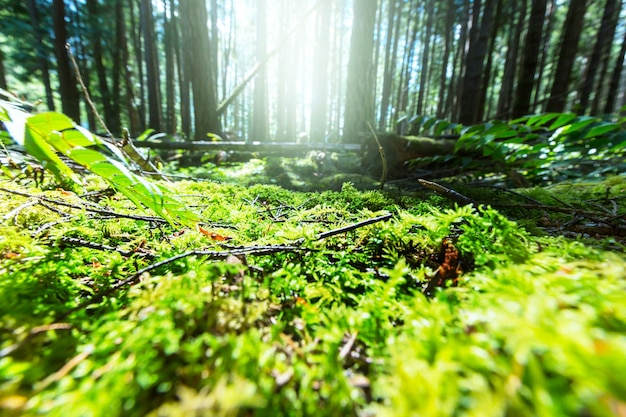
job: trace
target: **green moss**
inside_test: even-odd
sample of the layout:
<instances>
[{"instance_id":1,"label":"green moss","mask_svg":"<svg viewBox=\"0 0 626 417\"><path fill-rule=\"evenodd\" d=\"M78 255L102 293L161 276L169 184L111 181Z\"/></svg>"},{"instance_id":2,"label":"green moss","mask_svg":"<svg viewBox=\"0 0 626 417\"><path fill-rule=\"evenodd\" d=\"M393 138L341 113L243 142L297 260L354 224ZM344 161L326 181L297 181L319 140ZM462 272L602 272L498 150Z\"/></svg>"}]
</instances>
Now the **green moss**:
<instances>
[{"instance_id":1,"label":"green moss","mask_svg":"<svg viewBox=\"0 0 626 417\"><path fill-rule=\"evenodd\" d=\"M611 409L626 402L623 365L626 361L626 305L623 301L626 272L626 256L605 251L623 244L619 238L584 241L554 236L530 220L528 210L480 206L456 207L441 196L360 189L347 181L334 191L296 192L274 185L244 185L183 181L166 185L179 195L187 208L201 214L196 228L106 216L86 210L97 206L116 213L134 214L133 204L115 194L86 200L54 190L45 194L52 198L78 205L84 209L61 208L69 214L65 217L40 205L29 206L0 223L0 405L2 412L29 415L293 415L611 415ZM303 251L248 255L238 261L216 261L200 256L182 257L143 274L136 284L110 289L145 267L191 250L230 250L241 246L290 244L302 242ZM442 241L450 236L461 256L474 262L459 279L458 286L437 289L431 299L421 292L440 264ZM602 198L608 186L610 198L620 197L622 181L611 178L606 183L526 190L527 194L547 205L555 196L580 205L579 189L587 199ZM393 218L319 240L320 233L389 212ZM10 213L29 199L0 191L1 214ZM97 191L103 184L88 177L87 188ZM70 243L68 236L94 244L90 247ZM560 213L551 218L564 222L569 213ZM623 211L623 200L616 198L617 212ZM39 190L21 190L38 196Z\"/></svg>"}]
</instances>

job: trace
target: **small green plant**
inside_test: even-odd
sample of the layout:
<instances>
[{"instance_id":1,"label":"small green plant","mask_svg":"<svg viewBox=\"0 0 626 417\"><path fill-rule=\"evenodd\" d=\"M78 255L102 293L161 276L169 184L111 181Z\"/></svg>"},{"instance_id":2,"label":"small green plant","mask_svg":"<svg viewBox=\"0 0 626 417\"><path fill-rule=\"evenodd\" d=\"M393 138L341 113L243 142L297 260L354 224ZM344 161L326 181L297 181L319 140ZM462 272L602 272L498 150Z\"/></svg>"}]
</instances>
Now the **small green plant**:
<instances>
[{"instance_id":1,"label":"small green plant","mask_svg":"<svg viewBox=\"0 0 626 417\"><path fill-rule=\"evenodd\" d=\"M29 154L37 159L45 169L51 170L60 182L69 180L78 185L82 184L81 178L58 154L62 155L81 167L101 177L112 187L124 195L138 207L147 207L172 224L179 223L189 224L198 220L197 216L183 206L173 194L164 187L154 183L131 171L131 167L124 155L117 146L99 138L80 126L61 113L52 112L30 115L5 101L0 101L0 119L4 124L13 139Z\"/></svg>"}]
</instances>

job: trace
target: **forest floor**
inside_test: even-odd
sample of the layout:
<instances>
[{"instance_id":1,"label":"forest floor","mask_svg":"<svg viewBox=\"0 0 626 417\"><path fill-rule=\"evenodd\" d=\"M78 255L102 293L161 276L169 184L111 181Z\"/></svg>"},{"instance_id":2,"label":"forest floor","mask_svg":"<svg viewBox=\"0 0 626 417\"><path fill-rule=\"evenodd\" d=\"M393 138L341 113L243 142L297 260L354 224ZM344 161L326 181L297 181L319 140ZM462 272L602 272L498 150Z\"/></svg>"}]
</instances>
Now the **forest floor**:
<instances>
[{"instance_id":1,"label":"forest floor","mask_svg":"<svg viewBox=\"0 0 626 417\"><path fill-rule=\"evenodd\" d=\"M195 168L165 167L177 180L166 184L203 220L194 227L174 226L138 209L96 177L88 177L80 195L60 188L49 178L37 184L30 178L13 178L5 171L0 181L0 415L180 416L184 415L455 416L626 416L626 220L626 177L620 176L521 189L506 189L506 178L474 184L447 177L442 194L413 181L389 181L381 191L379 179L363 176L358 164L342 173L336 168L348 166L347 156L334 156L328 161L310 158L267 158L218 167L211 164ZM475 203L461 205L456 194L444 190L456 191Z\"/></svg>"}]
</instances>

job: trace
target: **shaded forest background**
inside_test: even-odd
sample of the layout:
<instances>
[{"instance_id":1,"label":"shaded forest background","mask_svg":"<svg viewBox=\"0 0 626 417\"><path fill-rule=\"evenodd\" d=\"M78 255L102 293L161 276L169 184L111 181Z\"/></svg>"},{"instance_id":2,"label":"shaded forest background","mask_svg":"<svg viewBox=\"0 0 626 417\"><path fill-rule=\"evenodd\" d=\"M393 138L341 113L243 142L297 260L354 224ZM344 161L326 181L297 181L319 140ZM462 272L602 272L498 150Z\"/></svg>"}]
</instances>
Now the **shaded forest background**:
<instances>
[{"instance_id":1,"label":"shaded forest background","mask_svg":"<svg viewBox=\"0 0 626 417\"><path fill-rule=\"evenodd\" d=\"M358 142L370 125L377 130L412 134L412 121L423 115L471 125L489 119L508 119L539 112L570 112L595 115L616 114L626 103L626 76L623 66L626 49L626 20L622 0L522 0L511 2L500 0L218 0L196 1L160 0L0 0L0 85L29 101L42 100L41 109L60 110L94 131L103 131L86 103L65 45L69 44L86 87L109 129L117 136L125 126L136 136L148 128L196 140L207 139L207 133L251 141Z\"/></svg>"}]
</instances>

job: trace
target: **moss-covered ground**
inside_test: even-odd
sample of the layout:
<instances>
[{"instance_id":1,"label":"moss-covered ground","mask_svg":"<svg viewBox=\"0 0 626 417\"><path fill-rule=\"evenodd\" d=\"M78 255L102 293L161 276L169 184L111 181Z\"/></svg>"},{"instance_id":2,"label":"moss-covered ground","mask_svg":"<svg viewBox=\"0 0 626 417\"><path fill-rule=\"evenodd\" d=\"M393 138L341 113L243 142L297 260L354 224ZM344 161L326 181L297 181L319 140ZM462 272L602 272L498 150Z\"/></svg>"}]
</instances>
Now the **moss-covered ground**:
<instances>
[{"instance_id":1,"label":"moss-covered ground","mask_svg":"<svg viewBox=\"0 0 626 417\"><path fill-rule=\"evenodd\" d=\"M626 412L626 265L624 224L626 179L621 177L508 192L490 188L460 188L478 203L464 206L426 190L359 190L352 182L318 183L315 192L293 191L301 185L291 178L292 189L250 182L180 181L167 184L203 221L193 227L173 226L142 212L94 177L78 195L58 188L49 180L37 186L29 179L10 179L6 175L0 178L0 415L95 416L553 416L625 416ZM245 169L241 166L222 171L221 180ZM341 181L305 167L306 175ZM289 174L276 171L270 179Z\"/></svg>"}]
</instances>

